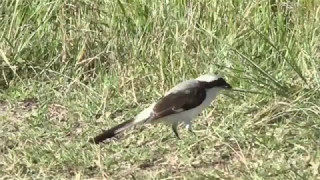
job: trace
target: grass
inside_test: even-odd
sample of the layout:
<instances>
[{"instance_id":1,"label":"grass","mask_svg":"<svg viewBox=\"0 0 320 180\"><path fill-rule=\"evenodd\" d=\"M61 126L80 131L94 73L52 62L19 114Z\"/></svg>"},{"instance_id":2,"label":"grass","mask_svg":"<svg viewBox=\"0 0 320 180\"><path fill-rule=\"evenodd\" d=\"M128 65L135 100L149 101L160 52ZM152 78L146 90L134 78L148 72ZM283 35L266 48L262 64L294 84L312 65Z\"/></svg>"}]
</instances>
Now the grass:
<instances>
[{"instance_id":1,"label":"grass","mask_svg":"<svg viewBox=\"0 0 320 180\"><path fill-rule=\"evenodd\" d=\"M181 0L169 1L135 1L81 0L75 1L5 0L0 2L0 88L0 178L5 179L320 179L320 129L319 76L320 58L319 1L313 0L290 1L272 0L251 1L247 0L208 1L194 2ZM194 123L195 136L180 128L182 140L175 139L171 129L162 125L140 127L128 132L111 142L100 145L88 144L87 140L101 131L132 117L154 100L158 99L176 83L206 73L219 73L226 77L237 91L222 93L214 105L206 110Z\"/></svg>"}]
</instances>

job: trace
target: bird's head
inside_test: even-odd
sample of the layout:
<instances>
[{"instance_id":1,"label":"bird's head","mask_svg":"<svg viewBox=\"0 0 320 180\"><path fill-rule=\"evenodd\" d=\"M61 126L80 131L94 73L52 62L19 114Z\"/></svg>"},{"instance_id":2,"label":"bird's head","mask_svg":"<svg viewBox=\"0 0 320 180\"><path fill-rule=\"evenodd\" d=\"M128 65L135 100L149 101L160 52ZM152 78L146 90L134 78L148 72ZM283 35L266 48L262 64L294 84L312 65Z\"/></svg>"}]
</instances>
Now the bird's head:
<instances>
[{"instance_id":1,"label":"bird's head","mask_svg":"<svg viewBox=\"0 0 320 180\"><path fill-rule=\"evenodd\" d=\"M195 79L200 83L200 86L204 87L206 89L220 89L218 90L227 89L232 89L232 86L228 83L225 80L225 79L218 75L214 75L206 74L207 75L202 75Z\"/></svg>"}]
</instances>

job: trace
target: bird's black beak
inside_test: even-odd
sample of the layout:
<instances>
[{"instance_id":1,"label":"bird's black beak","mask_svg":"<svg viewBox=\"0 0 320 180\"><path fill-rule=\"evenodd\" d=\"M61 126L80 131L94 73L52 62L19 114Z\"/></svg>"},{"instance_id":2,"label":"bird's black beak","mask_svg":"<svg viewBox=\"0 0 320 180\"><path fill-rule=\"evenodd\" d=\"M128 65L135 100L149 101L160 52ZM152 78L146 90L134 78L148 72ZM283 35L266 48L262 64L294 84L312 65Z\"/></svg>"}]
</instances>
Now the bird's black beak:
<instances>
[{"instance_id":1,"label":"bird's black beak","mask_svg":"<svg viewBox=\"0 0 320 180\"><path fill-rule=\"evenodd\" d=\"M224 86L224 89L232 89L232 86L230 84L226 83Z\"/></svg>"}]
</instances>

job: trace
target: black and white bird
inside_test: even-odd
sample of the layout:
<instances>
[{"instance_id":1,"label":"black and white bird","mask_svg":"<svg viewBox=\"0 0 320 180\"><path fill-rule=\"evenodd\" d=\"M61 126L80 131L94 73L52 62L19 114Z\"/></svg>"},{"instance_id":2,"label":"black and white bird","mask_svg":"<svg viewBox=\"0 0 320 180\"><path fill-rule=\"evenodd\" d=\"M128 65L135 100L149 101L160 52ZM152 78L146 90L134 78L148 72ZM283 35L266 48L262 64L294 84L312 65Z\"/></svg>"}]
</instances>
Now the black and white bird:
<instances>
[{"instance_id":1,"label":"black and white bird","mask_svg":"<svg viewBox=\"0 0 320 180\"><path fill-rule=\"evenodd\" d=\"M171 125L173 132L179 139L179 135L177 131L177 127L179 123L183 122L186 124L186 128L192 133L192 120L202 112L206 108L210 105L213 100L214 100L221 90L228 89L232 89L231 85L226 82L221 76L215 75L210 75L206 74L199 77L198 78L185 81L178 84L171 89L160 99L156 102L152 104L147 108L142 111L133 119L122 123L102 133L89 141L96 144L97 144L122 132L136 125L146 123L165 123Z\"/></svg>"}]
</instances>

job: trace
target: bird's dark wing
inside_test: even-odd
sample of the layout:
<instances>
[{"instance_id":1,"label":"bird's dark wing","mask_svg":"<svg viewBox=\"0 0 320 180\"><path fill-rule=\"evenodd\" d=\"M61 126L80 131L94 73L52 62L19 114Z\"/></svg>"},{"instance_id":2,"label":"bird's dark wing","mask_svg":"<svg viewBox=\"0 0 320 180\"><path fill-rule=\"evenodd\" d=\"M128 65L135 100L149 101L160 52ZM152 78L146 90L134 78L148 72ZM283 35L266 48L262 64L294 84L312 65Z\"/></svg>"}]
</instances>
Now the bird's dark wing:
<instances>
[{"instance_id":1,"label":"bird's dark wing","mask_svg":"<svg viewBox=\"0 0 320 180\"><path fill-rule=\"evenodd\" d=\"M194 108L198 106L203 102L206 97L206 92L204 88L194 87L192 88L187 89L180 91L174 92L167 95L160 99L155 105L153 109L153 116L152 120L155 120L169 115L178 113Z\"/></svg>"}]
</instances>

